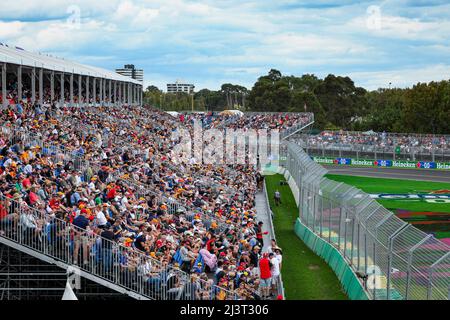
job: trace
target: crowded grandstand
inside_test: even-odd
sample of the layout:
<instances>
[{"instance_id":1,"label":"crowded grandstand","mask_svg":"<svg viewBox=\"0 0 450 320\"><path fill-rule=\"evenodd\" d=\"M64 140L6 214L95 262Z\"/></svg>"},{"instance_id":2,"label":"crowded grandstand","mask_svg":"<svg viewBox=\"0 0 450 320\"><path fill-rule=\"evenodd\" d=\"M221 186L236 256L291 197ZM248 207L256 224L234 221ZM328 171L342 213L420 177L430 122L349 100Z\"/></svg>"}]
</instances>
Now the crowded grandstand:
<instances>
[{"instance_id":1,"label":"crowded grandstand","mask_svg":"<svg viewBox=\"0 0 450 320\"><path fill-rule=\"evenodd\" d=\"M312 114L254 114L236 117L208 114L185 114L175 117L147 106L137 108L131 105L139 104L139 95L129 91L126 100L115 84L107 90L106 79L89 93L89 77L73 86L74 75L62 75L59 87L41 77L37 92L34 80L22 82L15 70L24 68L4 63L3 70L0 152L0 235L41 252L152 299L281 299L278 277L282 266L282 251L274 241L264 246L262 234L267 234L267 227L258 221L255 206L255 194L260 187L260 176L255 165L203 165L199 159L186 163L175 163L172 149L176 143L172 134L182 126L192 131L192 121L198 119L207 127L223 127L283 130L312 123Z\"/></svg>"}]
</instances>

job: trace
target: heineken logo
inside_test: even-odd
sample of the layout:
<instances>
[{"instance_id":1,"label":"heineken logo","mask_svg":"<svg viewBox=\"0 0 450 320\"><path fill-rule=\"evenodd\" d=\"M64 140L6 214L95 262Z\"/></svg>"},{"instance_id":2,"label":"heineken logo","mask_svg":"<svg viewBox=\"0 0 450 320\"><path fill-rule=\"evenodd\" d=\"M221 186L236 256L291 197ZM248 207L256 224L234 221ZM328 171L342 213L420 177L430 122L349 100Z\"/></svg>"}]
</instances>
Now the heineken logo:
<instances>
[{"instance_id":1,"label":"heineken logo","mask_svg":"<svg viewBox=\"0 0 450 320\"><path fill-rule=\"evenodd\" d=\"M375 160L357 160L349 158L343 158L321 157L311 157L315 162L323 164L345 165L383 167L403 168L420 169L431 169L450 170L450 163L433 162L421 161L416 162L414 161L392 160L385 160L381 159Z\"/></svg>"}]
</instances>

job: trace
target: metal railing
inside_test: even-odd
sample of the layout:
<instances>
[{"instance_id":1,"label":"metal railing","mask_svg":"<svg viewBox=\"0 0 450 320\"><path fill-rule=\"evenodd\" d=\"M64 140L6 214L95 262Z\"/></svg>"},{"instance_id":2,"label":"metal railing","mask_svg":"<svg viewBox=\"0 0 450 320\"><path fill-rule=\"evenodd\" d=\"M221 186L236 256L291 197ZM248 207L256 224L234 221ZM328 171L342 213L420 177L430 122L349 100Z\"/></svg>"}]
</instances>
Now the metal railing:
<instances>
[{"instance_id":1,"label":"metal railing","mask_svg":"<svg viewBox=\"0 0 450 320\"><path fill-rule=\"evenodd\" d=\"M101 236L102 229L95 227L84 230L79 228L65 220L60 219L36 208L29 207L23 200L12 200L0 194L0 236L13 242L93 275L103 280L124 288L134 293L150 299L163 300L235 300L242 299L236 293L215 285L210 281L206 281L184 272L167 261L159 261L132 247L111 241Z\"/></svg>"},{"instance_id":2,"label":"metal railing","mask_svg":"<svg viewBox=\"0 0 450 320\"><path fill-rule=\"evenodd\" d=\"M450 247L433 236L425 233L400 219L361 190L323 177L328 171L314 162L297 144L286 142L285 160L282 164L299 190L299 214L301 222L323 239L336 247L353 270L368 277L366 283L367 292L372 299L439 300L448 300L450 295Z\"/></svg>"}]
</instances>

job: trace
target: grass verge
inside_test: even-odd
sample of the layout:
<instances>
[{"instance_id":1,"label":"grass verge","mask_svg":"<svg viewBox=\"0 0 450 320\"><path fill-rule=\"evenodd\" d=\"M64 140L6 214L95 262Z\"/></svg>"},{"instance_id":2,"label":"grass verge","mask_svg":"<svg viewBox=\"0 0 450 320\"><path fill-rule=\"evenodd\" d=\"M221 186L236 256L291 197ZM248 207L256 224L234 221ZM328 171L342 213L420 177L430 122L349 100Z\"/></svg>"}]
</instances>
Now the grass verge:
<instances>
[{"instance_id":1,"label":"grass verge","mask_svg":"<svg viewBox=\"0 0 450 320\"><path fill-rule=\"evenodd\" d=\"M287 299L292 300L346 300L348 299L342 288L340 283L333 271L323 259L318 256L305 245L297 236L294 231L294 225L298 216L298 210L292 193L288 185L279 185L280 180L285 180L282 175L278 175L265 176L270 205L274 214L274 224L275 232L278 244L283 250L283 258L282 275ZM274 205L273 195L277 188L281 192L282 203L279 207Z\"/></svg>"}]
</instances>

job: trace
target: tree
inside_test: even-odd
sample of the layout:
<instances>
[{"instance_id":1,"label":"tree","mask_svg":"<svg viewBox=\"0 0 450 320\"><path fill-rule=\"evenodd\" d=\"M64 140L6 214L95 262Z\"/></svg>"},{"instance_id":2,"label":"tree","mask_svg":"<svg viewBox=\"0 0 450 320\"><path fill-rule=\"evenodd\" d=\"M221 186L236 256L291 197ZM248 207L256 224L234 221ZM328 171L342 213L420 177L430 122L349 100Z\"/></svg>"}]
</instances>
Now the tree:
<instances>
[{"instance_id":1,"label":"tree","mask_svg":"<svg viewBox=\"0 0 450 320\"><path fill-rule=\"evenodd\" d=\"M338 126L342 128L347 128L351 126L352 120L359 116L364 115L365 105L365 99L366 89L355 87L354 82L348 77L335 76L330 74L316 87L314 91L327 116L329 122L334 125Z\"/></svg>"}]
</instances>

